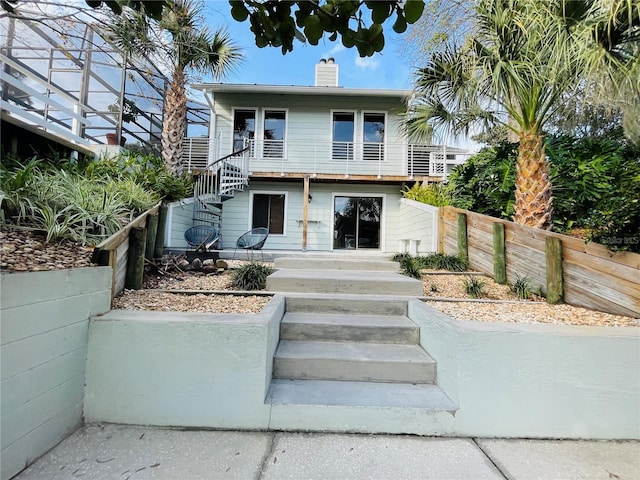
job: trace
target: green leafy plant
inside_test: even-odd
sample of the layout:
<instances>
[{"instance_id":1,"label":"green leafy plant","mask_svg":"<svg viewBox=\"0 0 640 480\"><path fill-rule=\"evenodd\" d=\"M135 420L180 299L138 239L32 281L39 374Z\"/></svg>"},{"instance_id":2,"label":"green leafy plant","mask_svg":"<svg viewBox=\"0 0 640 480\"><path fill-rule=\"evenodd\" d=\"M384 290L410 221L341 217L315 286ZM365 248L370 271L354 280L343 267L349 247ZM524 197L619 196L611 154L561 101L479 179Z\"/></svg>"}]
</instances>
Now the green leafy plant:
<instances>
[{"instance_id":1,"label":"green leafy plant","mask_svg":"<svg viewBox=\"0 0 640 480\"><path fill-rule=\"evenodd\" d=\"M527 276L521 276L517 273L515 280L509 284L510 291L520 299L525 300L530 298L533 293L532 286L532 279Z\"/></svg>"},{"instance_id":2,"label":"green leafy plant","mask_svg":"<svg viewBox=\"0 0 640 480\"><path fill-rule=\"evenodd\" d=\"M396 262L401 262L405 259L407 258L411 258L411 256L410 254L405 252L406 253L397 253L393 255L391 259Z\"/></svg>"},{"instance_id":3,"label":"green leafy plant","mask_svg":"<svg viewBox=\"0 0 640 480\"><path fill-rule=\"evenodd\" d=\"M132 100L124 98L123 105L121 109L119 102L119 98L116 98L115 102L107 107L109 111L117 115L122 109L122 121L128 123L136 120L141 111Z\"/></svg>"},{"instance_id":4,"label":"green leafy plant","mask_svg":"<svg viewBox=\"0 0 640 480\"><path fill-rule=\"evenodd\" d=\"M409 256L403 258L400 262L400 266L404 275L414 278L419 279L421 278L421 274L422 264L418 258L414 258Z\"/></svg>"},{"instance_id":5,"label":"green leafy plant","mask_svg":"<svg viewBox=\"0 0 640 480\"><path fill-rule=\"evenodd\" d=\"M451 205L460 208L499 218L511 219L514 212L514 200L517 148L517 144L508 143L485 149L471 157L462 165L455 167L448 178L449 190L451 197Z\"/></svg>"},{"instance_id":6,"label":"green leafy plant","mask_svg":"<svg viewBox=\"0 0 640 480\"><path fill-rule=\"evenodd\" d=\"M8 220L13 216L15 221L18 225L27 215L27 213L33 205L29 197L30 191L29 187L42 162L34 156L29 161L25 163L6 161L0 162L0 189L3 193L3 211L6 211L5 219Z\"/></svg>"},{"instance_id":7,"label":"green leafy plant","mask_svg":"<svg viewBox=\"0 0 640 480\"><path fill-rule=\"evenodd\" d=\"M426 256L418 257L424 269L425 268L436 270L446 270L456 272L461 272L466 270L468 266L467 261L457 256L438 253L433 253Z\"/></svg>"},{"instance_id":8,"label":"green leafy plant","mask_svg":"<svg viewBox=\"0 0 640 480\"><path fill-rule=\"evenodd\" d=\"M416 182L411 188L405 187L402 192L404 198L439 207L450 205L450 197L447 185L439 182L435 183L427 183L426 181L422 183Z\"/></svg>"},{"instance_id":9,"label":"green leafy plant","mask_svg":"<svg viewBox=\"0 0 640 480\"><path fill-rule=\"evenodd\" d=\"M93 179L101 179L110 178L115 180L127 179L139 184L147 190L154 192L165 201L170 202L191 196L193 192L193 177L186 173L179 175L172 174L165 166L160 157L150 154L145 155L133 152L123 152L114 157L92 162L87 166L85 171L87 176Z\"/></svg>"},{"instance_id":10,"label":"green leafy plant","mask_svg":"<svg viewBox=\"0 0 640 480\"><path fill-rule=\"evenodd\" d=\"M269 267L256 262L252 262L235 270L233 276L233 283L235 287L245 290L263 290L266 286L267 277L274 271Z\"/></svg>"},{"instance_id":11,"label":"green leafy plant","mask_svg":"<svg viewBox=\"0 0 640 480\"><path fill-rule=\"evenodd\" d=\"M76 230L73 225L80 219L80 214L73 213L71 205L61 210L56 210L50 205L44 205L40 207L33 206L32 210L32 223L36 229L42 229L45 233L45 243L63 238L72 238L76 237Z\"/></svg>"},{"instance_id":12,"label":"green leafy plant","mask_svg":"<svg viewBox=\"0 0 640 480\"><path fill-rule=\"evenodd\" d=\"M438 285L434 283L430 285L430 291L434 293L437 293L439 290Z\"/></svg>"},{"instance_id":13,"label":"green leafy plant","mask_svg":"<svg viewBox=\"0 0 640 480\"><path fill-rule=\"evenodd\" d=\"M467 276L463 282L463 286L465 291L470 297L475 298L479 298L484 295L484 290L486 283L481 280L476 276Z\"/></svg>"}]
</instances>

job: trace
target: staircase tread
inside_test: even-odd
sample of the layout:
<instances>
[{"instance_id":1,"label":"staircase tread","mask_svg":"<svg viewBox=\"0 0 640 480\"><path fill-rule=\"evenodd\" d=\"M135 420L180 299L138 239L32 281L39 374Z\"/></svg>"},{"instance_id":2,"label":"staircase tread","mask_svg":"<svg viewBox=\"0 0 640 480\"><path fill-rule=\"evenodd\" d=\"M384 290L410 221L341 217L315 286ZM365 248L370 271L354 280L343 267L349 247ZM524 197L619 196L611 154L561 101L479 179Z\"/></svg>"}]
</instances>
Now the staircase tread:
<instances>
[{"instance_id":1,"label":"staircase tread","mask_svg":"<svg viewBox=\"0 0 640 480\"><path fill-rule=\"evenodd\" d=\"M282 320L282 324L318 324L365 327L395 328L402 327L414 329L418 329L418 326L407 317L399 315L354 314L319 313L301 312L286 312Z\"/></svg>"},{"instance_id":2,"label":"staircase tread","mask_svg":"<svg viewBox=\"0 0 640 480\"><path fill-rule=\"evenodd\" d=\"M353 342L309 341L287 340L281 340L275 355L275 359L327 359L358 362L367 361L394 363L412 363L435 364L433 358L418 345Z\"/></svg>"},{"instance_id":3,"label":"staircase tread","mask_svg":"<svg viewBox=\"0 0 640 480\"><path fill-rule=\"evenodd\" d=\"M437 410L454 411L458 408L437 385L425 384L345 381L325 380L303 380L273 379L267 396L266 403L277 404L289 404L335 406L377 407L388 408L415 408Z\"/></svg>"}]
</instances>

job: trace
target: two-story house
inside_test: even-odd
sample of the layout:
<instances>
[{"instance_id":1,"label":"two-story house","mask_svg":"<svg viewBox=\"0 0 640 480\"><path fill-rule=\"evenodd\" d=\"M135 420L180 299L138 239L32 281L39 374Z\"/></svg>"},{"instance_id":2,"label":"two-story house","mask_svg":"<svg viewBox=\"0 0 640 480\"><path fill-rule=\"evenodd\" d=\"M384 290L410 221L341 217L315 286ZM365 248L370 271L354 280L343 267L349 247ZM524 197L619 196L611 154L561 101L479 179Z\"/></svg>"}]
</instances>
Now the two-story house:
<instances>
[{"instance_id":1,"label":"two-story house","mask_svg":"<svg viewBox=\"0 0 640 480\"><path fill-rule=\"evenodd\" d=\"M198 181L194 198L169 205L166 247L173 249L185 248L184 231L196 223L211 223L220 228L223 249L232 249L241 234L255 227L267 227L270 233L265 250L358 251L396 252L402 233L398 220L402 186L426 179L440 182L455 165L464 161L464 150L408 142L401 127L401 112L411 91L343 88L338 86L338 65L330 59L316 64L316 86L205 84L193 86L203 92L211 109L211 121L208 138L185 138L184 167L195 174Z\"/></svg>"}]
</instances>

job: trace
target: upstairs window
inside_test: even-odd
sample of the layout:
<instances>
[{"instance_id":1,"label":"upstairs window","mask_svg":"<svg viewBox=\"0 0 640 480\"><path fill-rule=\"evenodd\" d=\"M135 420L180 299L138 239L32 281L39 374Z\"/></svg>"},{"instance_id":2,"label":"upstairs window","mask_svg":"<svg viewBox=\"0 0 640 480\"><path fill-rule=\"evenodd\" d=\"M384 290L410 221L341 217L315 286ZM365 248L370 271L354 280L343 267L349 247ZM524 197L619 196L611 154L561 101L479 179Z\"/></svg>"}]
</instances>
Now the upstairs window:
<instances>
[{"instance_id":1,"label":"upstairs window","mask_svg":"<svg viewBox=\"0 0 640 480\"><path fill-rule=\"evenodd\" d=\"M271 158L284 158L284 144L286 132L286 111L269 110L265 110L264 115L264 139L263 156Z\"/></svg>"},{"instance_id":2,"label":"upstairs window","mask_svg":"<svg viewBox=\"0 0 640 480\"><path fill-rule=\"evenodd\" d=\"M245 141L253 142L255 138L256 124L256 110L235 110L234 114L233 135L233 152L241 150L245 147Z\"/></svg>"},{"instance_id":3,"label":"upstairs window","mask_svg":"<svg viewBox=\"0 0 640 480\"><path fill-rule=\"evenodd\" d=\"M332 160L353 160L354 152L354 116L354 112L334 112L332 120Z\"/></svg>"},{"instance_id":4,"label":"upstairs window","mask_svg":"<svg viewBox=\"0 0 640 480\"><path fill-rule=\"evenodd\" d=\"M253 201L252 210L252 218L251 229L262 227L268 228L270 234L284 234L285 214L285 203L286 195L278 193L274 194L259 194L257 193L252 196Z\"/></svg>"},{"instance_id":5,"label":"upstairs window","mask_svg":"<svg viewBox=\"0 0 640 480\"><path fill-rule=\"evenodd\" d=\"M376 161L384 159L385 122L385 113L363 113L363 160L372 160Z\"/></svg>"}]
</instances>

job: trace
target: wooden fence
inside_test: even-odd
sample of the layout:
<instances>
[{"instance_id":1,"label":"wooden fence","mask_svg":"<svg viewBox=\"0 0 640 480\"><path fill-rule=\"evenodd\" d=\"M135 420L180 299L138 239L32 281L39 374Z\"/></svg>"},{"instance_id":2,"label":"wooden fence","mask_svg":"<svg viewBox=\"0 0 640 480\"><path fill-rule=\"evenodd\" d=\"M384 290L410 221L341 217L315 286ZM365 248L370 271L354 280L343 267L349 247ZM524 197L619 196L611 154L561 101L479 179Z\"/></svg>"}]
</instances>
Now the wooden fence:
<instances>
[{"instance_id":1,"label":"wooden fence","mask_svg":"<svg viewBox=\"0 0 640 480\"><path fill-rule=\"evenodd\" d=\"M567 303L612 313L634 316L640 316L640 254L628 252L612 252L603 245L543 230L517 225L511 222L451 207L440 208L439 231L439 251L449 254L466 254L471 268L499 279L503 267L506 274L505 280L511 282L518 276L530 278L548 297L548 301L563 300Z\"/></svg>"},{"instance_id":2,"label":"wooden fence","mask_svg":"<svg viewBox=\"0 0 640 480\"><path fill-rule=\"evenodd\" d=\"M164 228L159 227L163 222L158 220L161 209L161 202L138 216L125 227L114 234L95 247L92 260L100 266L112 266L112 298L118 294L125 288L140 288L133 279L134 277L141 283L145 257L150 259L154 257L156 250L162 251L163 243ZM130 251L135 248L141 255L130 255ZM130 261L134 256L136 264Z\"/></svg>"}]
</instances>

